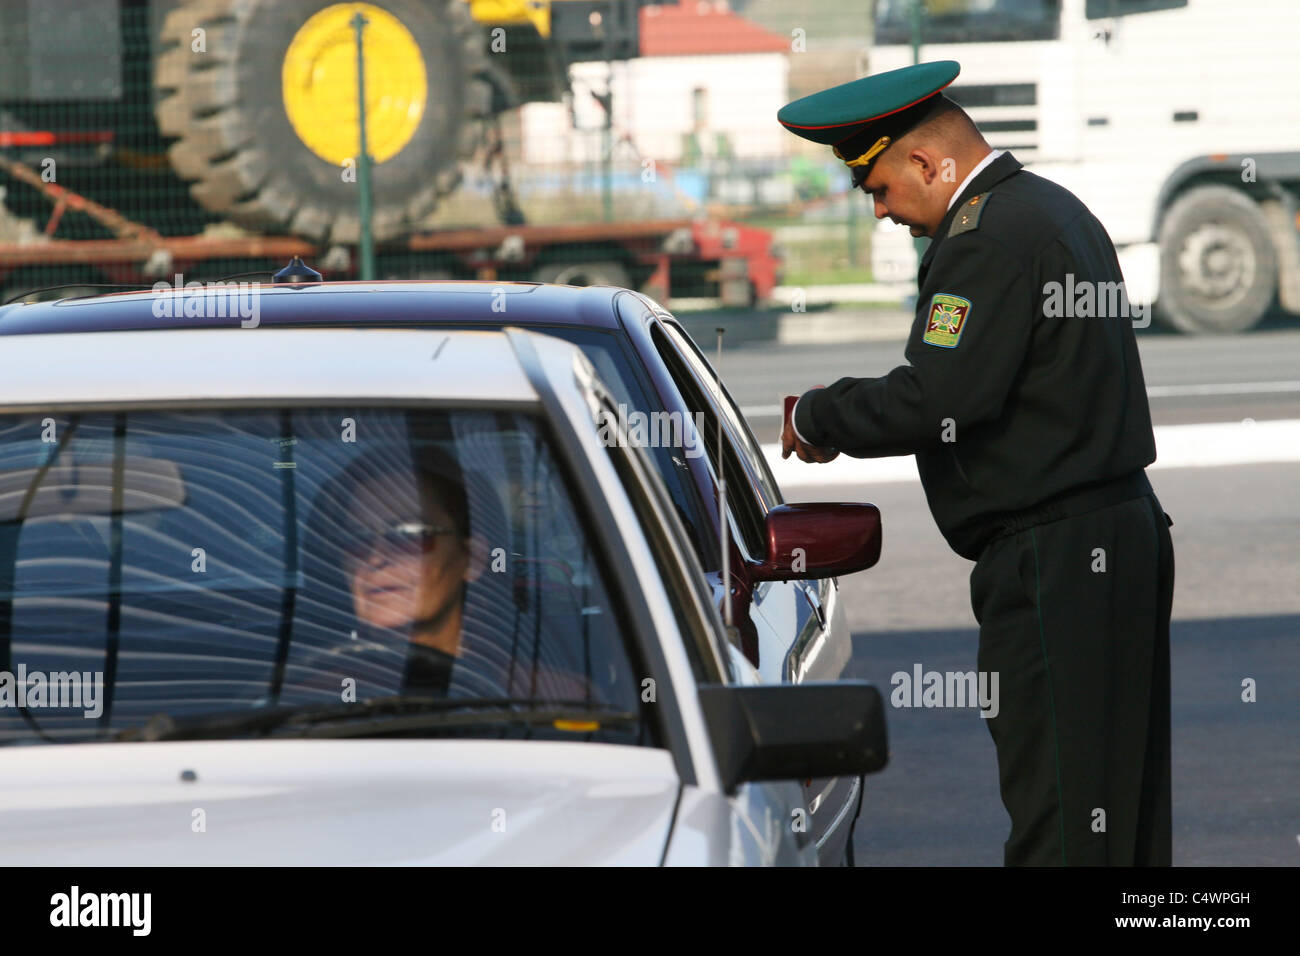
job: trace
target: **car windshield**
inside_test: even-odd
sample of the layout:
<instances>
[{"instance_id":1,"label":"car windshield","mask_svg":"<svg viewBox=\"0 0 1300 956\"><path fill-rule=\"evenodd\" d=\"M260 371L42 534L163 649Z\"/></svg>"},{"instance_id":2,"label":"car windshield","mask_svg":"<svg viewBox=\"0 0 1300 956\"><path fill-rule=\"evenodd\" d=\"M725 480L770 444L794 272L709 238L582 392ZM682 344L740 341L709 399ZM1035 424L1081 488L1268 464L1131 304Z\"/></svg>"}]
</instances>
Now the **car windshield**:
<instances>
[{"instance_id":1,"label":"car windshield","mask_svg":"<svg viewBox=\"0 0 1300 956\"><path fill-rule=\"evenodd\" d=\"M142 728L194 729L194 737L299 732L319 721L346 721L353 711L368 733L547 737L654 744L651 725L640 717L638 670L599 556L538 423L525 413L360 407L140 411L0 417L0 744L138 739ZM314 714L313 720L260 720L260 716Z\"/></svg>"}]
</instances>

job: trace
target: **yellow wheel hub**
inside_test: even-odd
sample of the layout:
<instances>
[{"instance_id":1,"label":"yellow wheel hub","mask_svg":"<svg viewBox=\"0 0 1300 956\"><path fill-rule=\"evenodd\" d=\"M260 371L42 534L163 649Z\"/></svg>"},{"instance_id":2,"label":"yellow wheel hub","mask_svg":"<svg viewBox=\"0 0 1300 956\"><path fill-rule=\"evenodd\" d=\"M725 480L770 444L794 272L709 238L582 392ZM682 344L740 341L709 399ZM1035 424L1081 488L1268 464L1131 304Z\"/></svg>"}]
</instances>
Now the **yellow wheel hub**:
<instances>
[{"instance_id":1,"label":"yellow wheel hub","mask_svg":"<svg viewBox=\"0 0 1300 956\"><path fill-rule=\"evenodd\" d=\"M373 160L379 164L398 154L412 138L426 109L427 79L424 60L412 33L392 14L369 3L344 3L331 5L315 14L298 30L288 48L282 70L282 90L287 115L298 137L320 158L336 166L360 156L356 41L352 18L360 11L368 21L363 30L367 148Z\"/></svg>"}]
</instances>

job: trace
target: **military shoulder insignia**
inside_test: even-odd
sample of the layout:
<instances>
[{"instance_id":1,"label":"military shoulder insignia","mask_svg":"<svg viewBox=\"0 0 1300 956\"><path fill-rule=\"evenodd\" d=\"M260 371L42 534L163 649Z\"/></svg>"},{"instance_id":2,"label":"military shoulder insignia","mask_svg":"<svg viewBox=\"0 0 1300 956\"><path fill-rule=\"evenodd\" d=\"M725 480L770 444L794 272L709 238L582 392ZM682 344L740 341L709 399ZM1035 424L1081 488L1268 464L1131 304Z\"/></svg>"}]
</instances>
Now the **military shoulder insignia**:
<instances>
[{"instance_id":1,"label":"military shoulder insignia","mask_svg":"<svg viewBox=\"0 0 1300 956\"><path fill-rule=\"evenodd\" d=\"M958 207L948 233L949 237L976 229L987 200L989 193L983 193L968 200Z\"/></svg>"},{"instance_id":2,"label":"military shoulder insignia","mask_svg":"<svg viewBox=\"0 0 1300 956\"><path fill-rule=\"evenodd\" d=\"M963 297L947 293L937 293L931 299L923 342L940 347L953 348L957 346L971 310L971 302Z\"/></svg>"}]
</instances>

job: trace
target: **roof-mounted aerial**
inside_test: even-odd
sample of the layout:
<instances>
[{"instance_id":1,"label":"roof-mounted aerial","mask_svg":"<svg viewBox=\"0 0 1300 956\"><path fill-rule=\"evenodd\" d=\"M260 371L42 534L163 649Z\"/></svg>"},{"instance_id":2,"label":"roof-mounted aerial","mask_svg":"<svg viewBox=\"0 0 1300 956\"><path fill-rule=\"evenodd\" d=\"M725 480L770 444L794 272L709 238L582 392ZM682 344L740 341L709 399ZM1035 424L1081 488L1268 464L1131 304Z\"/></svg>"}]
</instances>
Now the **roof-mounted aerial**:
<instances>
[{"instance_id":1,"label":"roof-mounted aerial","mask_svg":"<svg viewBox=\"0 0 1300 956\"><path fill-rule=\"evenodd\" d=\"M322 274L307 266L299 256L294 255L286 267L273 275L273 283L280 284L319 283L323 280Z\"/></svg>"}]
</instances>

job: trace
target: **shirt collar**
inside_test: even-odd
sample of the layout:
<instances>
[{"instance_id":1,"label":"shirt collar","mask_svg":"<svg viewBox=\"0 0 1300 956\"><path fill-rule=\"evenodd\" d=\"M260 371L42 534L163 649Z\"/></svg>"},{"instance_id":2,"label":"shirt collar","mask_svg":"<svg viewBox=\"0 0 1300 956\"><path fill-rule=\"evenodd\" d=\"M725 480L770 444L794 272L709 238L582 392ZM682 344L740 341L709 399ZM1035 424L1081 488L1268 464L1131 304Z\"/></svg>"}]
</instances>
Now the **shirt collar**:
<instances>
[{"instance_id":1,"label":"shirt collar","mask_svg":"<svg viewBox=\"0 0 1300 956\"><path fill-rule=\"evenodd\" d=\"M1002 150L992 149L968 174L955 190L949 200L947 209L951 210L953 206L966 188L976 176L1002 154Z\"/></svg>"}]
</instances>

